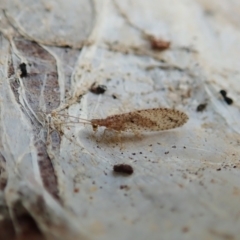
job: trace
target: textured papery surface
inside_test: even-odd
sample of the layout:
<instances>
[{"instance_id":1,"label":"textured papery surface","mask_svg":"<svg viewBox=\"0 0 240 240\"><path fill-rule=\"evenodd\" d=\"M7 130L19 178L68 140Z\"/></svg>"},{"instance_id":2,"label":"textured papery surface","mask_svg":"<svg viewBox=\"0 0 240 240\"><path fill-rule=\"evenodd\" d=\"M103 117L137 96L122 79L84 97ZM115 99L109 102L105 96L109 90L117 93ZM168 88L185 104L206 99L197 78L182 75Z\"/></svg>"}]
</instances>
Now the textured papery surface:
<instances>
[{"instance_id":1,"label":"textured papery surface","mask_svg":"<svg viewBox=\"0 0 240 240\"><path fill-rule=\"evenodd\" d=\"M0 137L0 238L7 239L19 234L22 239L46 238L51 239L140 239L238 239L240 234L239 223L240 167L239 136L240 132L239 91L239 21L239 1L170 0L78 1L38 1L7 1L1 13L0 60ZM77 119L105 119L109 116L153 108L177 109L189 116L188 122L181 127L159 132L143 133L141 137L127 132L118 137L115 132L101 129L94 134L91 124ZM151 47L151 37L172 43L168 49L160 51ZM133 174L123 176L113 171L114 165L129 164L133 169ZM227 96L233 100L233 104L228 105L219 92L222 88L227 91ZM89 91L91 86L104 86L102 93ZM26 64L26 74L21 69L22 63Z\"/></svg>"}]
</instances>

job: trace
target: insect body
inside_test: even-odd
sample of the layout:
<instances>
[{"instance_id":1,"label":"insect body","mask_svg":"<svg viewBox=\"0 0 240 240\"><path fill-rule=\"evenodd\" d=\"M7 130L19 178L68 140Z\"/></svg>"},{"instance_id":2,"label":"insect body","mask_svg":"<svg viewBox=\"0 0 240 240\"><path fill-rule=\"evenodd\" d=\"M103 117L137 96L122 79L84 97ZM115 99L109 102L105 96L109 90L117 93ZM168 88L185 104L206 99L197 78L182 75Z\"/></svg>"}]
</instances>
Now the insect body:
<instances>
[{"instance_id":1,"label":"insect body","mask_svg":"<svg viewBox=\"0 0 240 240\"><path fill-rule=\"evenodd\" d=\"M127 113L112 115L104 119L93 119L89 120L75 117L69 116L68 117L75 118L82 121L78 122L68 122L71 123L79 123L88 124L92 125L93 131L96 132L99 127L104 127L109 130L113 130L119 132L133 132L139 135L139 133L144 131L146 132L159 131L171 129L179 127L185 124L188 120L188 116L184 113L180 111L174 109L162 108L154 108L152 109L148 109L129 112ZM68 115L58 114L54 112L51 115L54 117L58 115L66 117Z\"/></svg>"},{"instance_id":2,"label":"insect body","mask_svg":"<svg viewBox=\"0 0 240 240\"><path fill-rule=\"evenodd\" d=\"M122 114L113 115L108 117L104 119L95 119L89 120L92 126L94 131L96 131L98 127L106 127L107 129L114 130L119 132L124 131L130 131L134 132L145 131L149 132L154 131L158 131L176 128L181 126L187 122L188 116L184 113L177 110L165 108L155 108L153 109L148 109L135 111Z\"/></svg>"}]
</instances>

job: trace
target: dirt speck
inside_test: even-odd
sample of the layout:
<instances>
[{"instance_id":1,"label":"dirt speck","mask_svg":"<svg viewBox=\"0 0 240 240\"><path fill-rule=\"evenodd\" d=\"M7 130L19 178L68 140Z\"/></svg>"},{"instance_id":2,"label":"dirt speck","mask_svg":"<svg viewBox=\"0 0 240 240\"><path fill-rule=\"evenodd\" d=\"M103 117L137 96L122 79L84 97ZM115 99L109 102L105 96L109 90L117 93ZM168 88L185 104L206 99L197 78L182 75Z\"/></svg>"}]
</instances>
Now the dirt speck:
<instances>
[{"instance_id":1,"label":"dirt speck","mask_svg":"<svg viewBox=\"0 0 240 240\"><path fill-rule=\"evenodd\" d=\"M127 185L120 185L120 189L130 190L129 189L131 188Z\"/></svg>"},{"instance_id":2,"label":"dirt speck","mask_svg":"<svg viewBox=\"0 0 240 240\"><path fill-rule=\"evenodd\" d=\"M134 171L131 165L125 164L118 164L113 166L113 171L116 173L131 175Z\"/></svg>"},{"instance_id":3,"label":"dirt speck","mask_svg":"<svg viewBox=\"0 0 240 240\"><path fill-rule=\"evenodd\" d=\"M21 71L20 77L23 78L23 77L27 77L27 73L26 64L25 63L21 63L19 66L19 68Z\"/></svg>"},{"instance_id":4,"label":"dirt speck","mask_svg":"<svg viewBox=\"0 0 240 240\"><path fill-rule=\"evenodd\" d=\"M150 39L151 48L154 50L161 51L165 50L169 48L171 43L169 42L171 41L162 40L164 39L157 38L153 36L152 36L148 39Z\"/></svg>"},{"instance_id":5,"label":"dirt speck","mask_svg":"<svg viewBox=\"0 0 240 240\"><path fill-rule=\"evenodd\" d=\"M199 104L196 109L197 112L201 112L204 111L207 105L207 103L201 103L203 104Z\"/></svg>"},{"instance_id":6,"label":"dirt speck","mask_svg":"<svg viewBox=\"0 0 240 240\"><path fill-rule=\"evenodd\" d=\"M182 232L185 233L189 232L189 228L186 226L182 228Z\"/></svg>"},{"instance_id":7,"label":"dirt speck","mask_svg":"<svg viewBox=\"0 0 240 240\"><path fill-rule=\"evenodd\" d=\"M97 85L95 81L91 86L89 90L91 90L89 91L95 94L104 94L107 89L108 88L104 85Z\"/></svg>"}]
</instances>

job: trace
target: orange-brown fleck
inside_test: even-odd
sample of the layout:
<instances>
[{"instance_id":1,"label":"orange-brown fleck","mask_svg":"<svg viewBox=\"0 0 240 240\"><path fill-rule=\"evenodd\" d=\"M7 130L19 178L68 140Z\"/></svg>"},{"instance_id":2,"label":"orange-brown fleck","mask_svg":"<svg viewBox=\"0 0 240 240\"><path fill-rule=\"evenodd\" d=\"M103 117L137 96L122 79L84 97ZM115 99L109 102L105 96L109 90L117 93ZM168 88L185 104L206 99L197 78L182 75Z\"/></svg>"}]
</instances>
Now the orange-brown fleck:
<instances>
[{"instance_id":1,"label":"orange-brown fleck","mask_svg":"<svg viewBox=\"0 0 240 240\"><path fill-rule=\"evenodd\" d=\"M169 48L171 43L169 42L171 41L166 41L162 39L158 39L154 37L152 37L150 38L151 48L154 50L162 51L167 49Z\"/></svg>"}]
</instances>

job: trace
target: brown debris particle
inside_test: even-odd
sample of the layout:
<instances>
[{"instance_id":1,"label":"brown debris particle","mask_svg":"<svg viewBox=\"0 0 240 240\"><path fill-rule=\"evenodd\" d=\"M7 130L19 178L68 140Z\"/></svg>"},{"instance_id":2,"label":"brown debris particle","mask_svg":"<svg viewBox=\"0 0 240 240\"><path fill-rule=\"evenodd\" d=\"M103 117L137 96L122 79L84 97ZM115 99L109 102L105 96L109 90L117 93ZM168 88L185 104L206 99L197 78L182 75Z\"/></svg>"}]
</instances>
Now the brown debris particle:
<instances>
[{"instance_id":1,"label":"brown debris particle","mask_svg":"<svg viewBox=\"0 0 240 240\"><path fill-rule=\"evenodd\" d=\"M202 112L204 109L205 111L205 109L207 105L207 103L202 103L204 104L199 104L197 108L196 109L197 112Z\"/></svg>"},{"instance_id":2,"label":"brown debris particle","mask_svg":"<svg viewBox=\"0 0 240 240\"><path fill-rule=\"evenodd\" d=\"M120 189L130 190L128 189L130 189L128 185L120 185Z\"/></svg>"},{"instance_id":3,"label":"brown debris particle","mask_svg":"<svg viewBox=\"0 0 240 240\"><path fill-rule=\"evenodd\" d=\"M131 175L134 171L131 165L125 164L118 164L113 166L113 171L117 173L126 174Z\"/></svg>"},{"instance_id":4,"label":"brown debris particle","mask_svg":"<svg viewBox=\"0 0 240 240\"><path fill-rule=\"evenodd\" d=\"M182 232L185 233L189 231L189 228L186 226L182 228Z\"/></svg>"},{"instance_id":5,"label":"brown debris particle","mask_svg":"<svg viewBox=\"0 0 240 240\"><path fill-rule=\"evenodd\" d=\"M150 39L151 48L154 50L162 51L167 49L169 48L171 43L169 42L171 41L167 41L159 38L154 38L156 37L152 36L148 39Z\"/></svg>"},{"instance_id":6,"label":"brown debris particle","mask_svg":"<svg viewBox=\"0 0 240 240\"><path fill-rule=\"evenodd\" d=\"M94 82L91 86L89 90L91 90L89 91L95 94L101 94L105 93L105 92L107 89L108 88L104 85L96 85L96 82Z\"/></svg>"}]
</instances>

